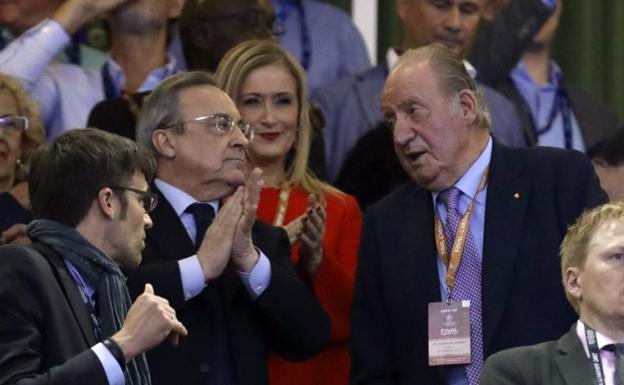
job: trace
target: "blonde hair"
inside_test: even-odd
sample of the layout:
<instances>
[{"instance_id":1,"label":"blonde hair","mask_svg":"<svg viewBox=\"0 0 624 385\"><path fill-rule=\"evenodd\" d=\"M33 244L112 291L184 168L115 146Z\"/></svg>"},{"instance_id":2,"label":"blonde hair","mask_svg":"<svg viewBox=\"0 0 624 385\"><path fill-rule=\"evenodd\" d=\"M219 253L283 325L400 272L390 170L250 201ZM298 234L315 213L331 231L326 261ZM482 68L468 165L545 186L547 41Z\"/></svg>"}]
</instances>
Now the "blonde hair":
<instances>
[{"instance_id":1,"label":"blonde hair","mask_svg":"<svg viewBox=\"0 0 624 385\"><path fill-rule=\"evenodd\" d=\"M18 80L6 74L0 73L0 90L6 90L12 95L16 102L18 115L28 118L29 122L29 128L23 133L21 145L21 153L20 161L15 167L15 173L14 184L27 180L29 167L31 156L35 149L45 141L46 134L37 104L23 88Z\"/></svg>"},{"instance_id":2,"label":"blonde hair","mask_svg":"<svg viewBox=\"0 0 624 385\"><path fill-rule=\"evenodd\" d=\"M308 168L308 162L312 133L309 111L310 107L307 95L308 91L305 72L299 63L276 43L268 40L248 40L236 46L229 51L220 62L215 74L219 85L233 100L237 101L243 83L247 76L255 69L275 64L283 66L293 77L297 86L297 99L299 108L297 140L286 158L286 181L289 185L298 187L309 193L313 193L321 204L325 205L324 193L343 194L340 191L317 178Z\"/></svg>"},{"instance_id":3,"label":"blonde hair","mask_svg":"<svg viewBox=\"0 0 624 385\"><path fill-rule=\"evenodd\" d=\"M583 269L589 252L589 244L599 227L612 220L624 220L624 200L619 202L609 203L603 205L586 211L569 227L560 247L561 265L561 269L562 279L565 281L566 270L571 267L575 267ZM569 294L566 289L566 296L569 301L577 312L579 311L577 300Z\"/></svg>"}]
</instances>

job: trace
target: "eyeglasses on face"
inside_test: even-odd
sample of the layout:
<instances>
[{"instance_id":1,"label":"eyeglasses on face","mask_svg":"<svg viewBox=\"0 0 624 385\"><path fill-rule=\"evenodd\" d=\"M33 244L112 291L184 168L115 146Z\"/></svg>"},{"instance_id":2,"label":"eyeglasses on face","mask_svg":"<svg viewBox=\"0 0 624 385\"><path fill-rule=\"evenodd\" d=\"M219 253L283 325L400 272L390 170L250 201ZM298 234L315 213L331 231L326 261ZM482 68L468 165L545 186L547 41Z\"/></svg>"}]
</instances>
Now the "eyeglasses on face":
<instances>
[{"instance_id":1,"label":"eyeglasses on face","mask_svg":"<svg viewBox=\"0 0 624 385\"><path fill-rule=\"evenodd\" d=\"M152 211L157 207L158 203L158 194L149 191L145 191L123 186L115 186L110 189L117 190L124 190L133 192L140 196L143 204L144 209L146 213L150 213Z\"/></svg>"},{"instance_id":2,"label":"eyeglasses on face","mask_svg":"<svg viewBox=\"0 0 624 385\"><path fill-rule=\"evenodd\" d=\"M182 125L190 123L200 123L209 129L214 133L218 135L223 135L231 133L237 126L242 132L247 140L250 142L254 139L255 133L255 128L252 126L241 121L236 122L233 118L226 114L210 114L212 115L201 116L190 120L164 126L163 129L170 128L177 125Z\"/></svg>"},{"instance_id":3,"label":"eyeglasses on face","mask_svg":"<svg viewBox=\"0 0 624 385\"><path fill-rule=\"evenodd\" d=\"M23 116L13 115L5 115L0 117L0 127L7 133L12 135L24 132L29 128L29 119Z\"/></svg>"}]
</instances>

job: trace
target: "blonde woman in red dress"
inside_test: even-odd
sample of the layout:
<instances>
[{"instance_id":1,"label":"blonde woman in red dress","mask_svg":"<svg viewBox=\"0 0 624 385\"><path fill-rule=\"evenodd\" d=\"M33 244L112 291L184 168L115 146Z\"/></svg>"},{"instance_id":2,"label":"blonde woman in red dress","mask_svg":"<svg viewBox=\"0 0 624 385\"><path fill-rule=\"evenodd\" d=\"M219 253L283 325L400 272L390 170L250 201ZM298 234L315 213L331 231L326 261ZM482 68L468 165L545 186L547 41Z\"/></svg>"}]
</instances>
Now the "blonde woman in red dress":
<instances>
[{"instance_id":1,"label":"blonde woman in red dress","mask_svg":"<svg viewBox=\"0 0 624 385\"><path fill-rule=\"evenodd\" d=\"M316 178L308 169L311 131L305 74L301 66L275 43L271 41L250 40L242 43L230 50L222 60L216 72L218 82L237 104L243 120L256 128L256 134L248 149L248 154L252 162L263 170L264 187L262 191L258 211L258 219L284 227L293 245L292 258L302 277L331 316L332 336L330 346L318 356L301 364L287 362L274 355L270 359L269 368L272 385L347 385L349 376L350 312L354 274L362 220L359 207L355 199Z\"/></svg>"}]
</instances>

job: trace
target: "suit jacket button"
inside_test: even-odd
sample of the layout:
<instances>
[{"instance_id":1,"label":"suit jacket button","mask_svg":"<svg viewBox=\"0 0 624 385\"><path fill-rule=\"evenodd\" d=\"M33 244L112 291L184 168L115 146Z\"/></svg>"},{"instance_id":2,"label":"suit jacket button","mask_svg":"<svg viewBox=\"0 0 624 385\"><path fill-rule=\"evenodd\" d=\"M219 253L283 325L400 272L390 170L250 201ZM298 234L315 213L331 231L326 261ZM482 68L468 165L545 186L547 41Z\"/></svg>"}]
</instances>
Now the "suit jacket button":
<instances>
[{"instance_id":1,"label":"suit jacket button","mask_svg":"<svg viewBox=\"0 0 624 385\"><path fill-rule=\"evenodd\" d=\"M201 365L200 363L200 372L204 373L208 373L210 371L211 367L210 365L206 363L202 363Z\"/></svg>"}]
</instances>

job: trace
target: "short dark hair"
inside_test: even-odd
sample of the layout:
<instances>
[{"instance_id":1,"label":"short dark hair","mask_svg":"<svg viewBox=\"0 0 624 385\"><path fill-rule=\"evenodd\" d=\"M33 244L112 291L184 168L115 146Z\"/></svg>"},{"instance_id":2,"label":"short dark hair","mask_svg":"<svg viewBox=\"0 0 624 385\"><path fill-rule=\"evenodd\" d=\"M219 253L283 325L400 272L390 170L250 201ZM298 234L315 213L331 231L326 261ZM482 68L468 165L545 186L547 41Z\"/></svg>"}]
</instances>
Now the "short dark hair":
<instances>
[{"instance_id":1,"label":"short dark hair","mask_svg":"<svg viewBox=\"0 0 624 385\"><path fill-rule=\"evenodd\" d=\"M604 140L597 143L589 149L588 148L587 154L591 159L608 167L618 167L624 165L624 126L614 135Z\"/></svg>"},{"instance_id":2,"label":"short dark hair","mask_svg":"<svg viewBox=\"0 0 624 385\"><path fill-rule=\"evenodd\" d=\"M186 0L179 22L181 41L188 69L193 70L215 71L219 62L228 50L243 41L251 39L273 39L272 33L275 20L275 13L269 0Z\"/></svg>"},{"instance_id":3,"label":"short dark hair","mask_svg":"<svg viewBox=\"0 0 624 385\"><path fill-rule=\"evenodd\" d=\"M40 147L33 155L29 180L29 193L34 217L54 220L68 226L75 227L86 215L100 189L105 187L124 186L130 181L136 172L142 173L148 182L152 179L157 165L151 153L132 140L96 129L87 128L67 131L50 142Z\"/></svg>"}]
</instances>

